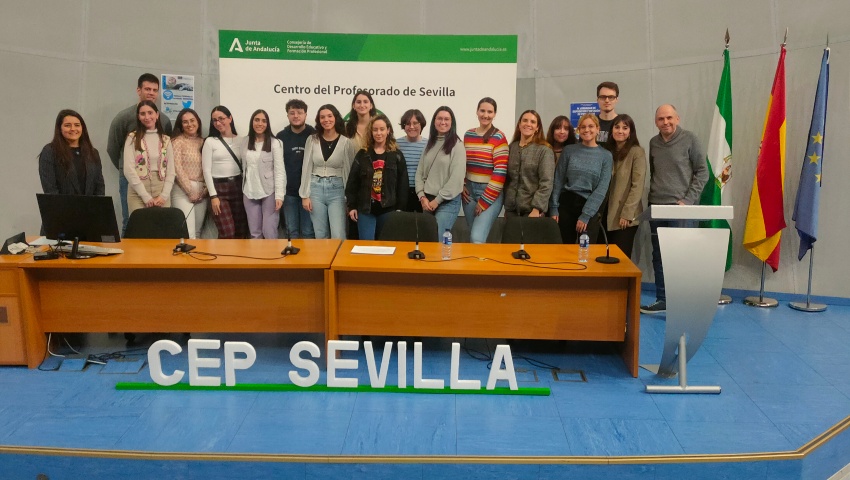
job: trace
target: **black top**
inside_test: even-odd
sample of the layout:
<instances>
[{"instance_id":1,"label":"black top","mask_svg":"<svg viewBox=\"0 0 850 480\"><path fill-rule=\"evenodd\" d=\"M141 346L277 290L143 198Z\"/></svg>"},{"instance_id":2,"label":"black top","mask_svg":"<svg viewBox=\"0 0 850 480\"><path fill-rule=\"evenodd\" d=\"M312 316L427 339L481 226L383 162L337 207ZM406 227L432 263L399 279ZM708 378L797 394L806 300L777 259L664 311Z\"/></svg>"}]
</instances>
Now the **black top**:
<instances>
[{"instance_id":1,"label":"black top","mask_svg":"<svg viewBox=\"0 0 850 480\"><path fill-rule=\"evenodd\" d=\"M323 157L326 162L333 152L339 140L339 136L332 141L328 141L323 138L325 137L319 136Z\"/></svg>"},{"instance_id":2,"label":"black top","mask_svg":"<svg viewBox=\"0 0 850 480\"><path fill-rule=\"evenodd\" d=\"M285 194L291 196L299 196L299 192L303 165L303 159L306 142L310 135L315 134L315 129L309 125L305 125L305 127L300 133L293 133L290 125L279 132L275 137L283 142L283 150L284 164L287 178Z\"/></svg>"},{"instance_id":3,"label":"black top","mask_svg":"<svg viewBox=\"0 0 850 480\"><path fill-rule=\"evenodd\" d=\"M60 164L55 155L51 144L46 144L39 156L39 175L42 186L43 192L49 194L96 195L105 195L105 185L102 173L102 166L98 151L93 149L91 159L85 159L78 148L67 171Z\"/></svg>"}]
</instances>

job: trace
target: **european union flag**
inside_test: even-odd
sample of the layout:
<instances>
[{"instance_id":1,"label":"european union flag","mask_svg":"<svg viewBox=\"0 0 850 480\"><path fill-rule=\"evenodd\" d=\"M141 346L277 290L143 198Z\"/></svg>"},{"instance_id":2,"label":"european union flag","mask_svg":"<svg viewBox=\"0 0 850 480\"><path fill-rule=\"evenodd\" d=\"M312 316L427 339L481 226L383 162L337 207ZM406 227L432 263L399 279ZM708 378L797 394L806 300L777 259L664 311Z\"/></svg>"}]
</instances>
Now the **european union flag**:
<instances>
[{"instance_id":1,"label":"european union flag","mask_svg":"<svg viewBox=\"0 0 850 480\"><path fill-rule=\"evenodd\" d=\"M812 119L810 127L806 153L803 163L793 216L800 240L798 260L802 260L808 250L812 248L817 238L819 198L822 181L822 168L827 107L829 75L829 47L824 50L817 89Z\"/></svg>"}]
</instances>

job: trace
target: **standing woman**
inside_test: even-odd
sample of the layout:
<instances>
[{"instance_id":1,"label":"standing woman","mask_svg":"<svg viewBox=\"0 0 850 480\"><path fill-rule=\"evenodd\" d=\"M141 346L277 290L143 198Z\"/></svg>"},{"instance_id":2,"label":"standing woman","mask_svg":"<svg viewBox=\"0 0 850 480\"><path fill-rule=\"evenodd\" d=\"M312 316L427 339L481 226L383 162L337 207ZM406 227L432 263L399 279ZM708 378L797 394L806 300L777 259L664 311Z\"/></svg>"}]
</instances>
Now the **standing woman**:
<instances>
[{"instance_id":1,"label":"standing woman","mask_svg":"<svg viewBox=\"0 0 850 480\"><path fill-rule=\"evenodd\" d=\"M565 146L556 168L553 189L549 208L550 216L558 222L564 243L573 245L580 234L586 232L592 240L597 238L600 220L599 210L606 196L612 172L612 156L610 152L596 143L600 120L593 114L589 112L581 117L579 123L579 132L581 143Z\"/></svg>"},{"instance_id":2,"label":"standing woman","mask_svg":"<svg viewBox=\"0 0 850 480\"><path fill-rule=\"evenodd\" d=\"M242 157L245 170L243 178L243 199L251 238L278 239L279 211L282 206L285 192L286 176L283 161L283 149L282 142L271 135L269 115L261 109L252 113L247 141L242 141Z\"/></svg>"},{"instance_id":3,"label":"standing woman","mask_svg":"<svg viewBox=\"0 0 850 480\"><path fill-rule=\"evenodd\" d=\"M546 140L553 150L556 164L561 153L566 145L576 144L575 132L568 117L562 115L554 118L549 127Z\"/></svg>"},{"instance_id":4,"label":"standing woman","mask_svg":"<svg viewBox=\"0 0 850 480\"><path fill-rule=\"evenodd\" d=\"M202 124L200 117L193 109L185 108L178 114L173 129L172 146L174 153L174 160L176 176L176 185L172 190L171 200L173 206L182 209L190 239L200 238L200 234L207 211L207 190L202 171L201 152L203 141L201 134Z\"/></svg>"},{"instance_id":5,"label":"standing woman","mask_svg":"<svg viewBox=\"0 0 850 480\"><path fill-rule=\"evenodd\" d=\"M370 93L364 90L359 90L353 98L348 120L345 126L345 135L354 142L358 150L367 147L368 127L371 118L375 116L377 112L373 99Z\"/></svg>"},{"instance_id":6,"label":"standing woman","mask_svg":"<svg viewBox=\"0 0 850 480\"><path fill-rule=\"evenodd\" d=\"M435 112L432 119L428 142L415 174L415 189L423 212L434 214L438 225L438 241L445 230L451 230L459 214L466 167L466 151L462 141L457 134L455 117L452 110L447 106L441 106Z\"/></svg>"},{"instance_id":7,"label":"standing woman","mask_svg":"<svg viewBox=\"0 0 850 480\"><path fill-rule=\"evenodd\" d=\"M501 210L503 202L502 191L507 172L508 146L505 134L496 128L492 122L496 115L497 106L495 100L486 96L478 102L477 113L480 126L467 131L464 136L464 145L466 150L467 164L466 180L462 195L464 213L470 228L471 243L485 243L491 228Z\"/></svg>"},{"instance_id":8,"label":"standing woman","mask_svg":"<svg viewBox=\"0 0 850 480\"><path fill-rule=\"evenodd\" d=\"M204 142L202 150L202 163L203 173L210 196L210 203L215 224L218 230L218 239L246 239L248 230L242 190L242 162L239 156L240 143L245 137L238 137L231 113L226 107L220 105L213 108L211 115L211 126L209 135Z\"/></svg>"},{"instance_id":9,"label":"standing woman","mask_svg":"<svg viewBox=\"0 0 850 480\"><path fill-rule=\"evenodd\" d=\"M299 191L303 208L310 213L317 240L331 238L344 240L346 236L346 212L345 187L356 148L352 140L344 136L345 124L338 110L333 105L327 104L319 108L316 118L316 133L308 139L305 148L301 186Z\"/></svg>"},{"instance_id":10,"label":"standing woman","mask_svg":"<svg viewBox=\"0 0 850 480\"><path fill-rule=\"evenodd\" d=\"M544 216L548 208L551 195L555 167L554 154L542 135L540 115L534 110L527 110L520 115L509 149L508 172L505 187L505 198L504 203L506 216L520 216L537 217Z\"/></svg>"},{"instance_id":11,"label":"standing woman","mask_svg":"<svg viewBox=\"0 0 850 480\"><path fill-rule=\"evenodd\" d=\"M401 126L406 135L397 138L398 149L403 153L407 167L409 186L405 193L407 197L406 210L413 211L422 212L422 207L416 195L415 184L415 174L423 152L428 142L428 138L422 136L421 134L427 123L424 116L420 110L416 109L410 109L405 112L401 118Z\"/></svg>"},{"instance_id":12,"label":"standing woman","mask_svg":"<svg viewBox=\"0 0 850 480\"><path fill-rule=\"evenodd\" d=\"M68 109L63 109L57 114L52 141L44 146L39 156L39 175L44 194L101 195L105 195L105 186L99 154L90 141L85 122L79 113Z\"/></svg>"},{"instance_id":13,"label":"standing woman","mask_svg":"<svg viewBox=\"0 0 850 480\"><path fill-rule=\"evenodd\" d=\"M391 123L385 115L379 114L370 121L366 148L359 150L354 159L346 185L345 194L349 210L349 217L358 224L358 238L362 240L374 240L382 228L388 214L393 211L404 209L407 201L408 175L404 155L399 151L394 137Z\"/></svg>"},{"instance_id":14,"label":"standing woman","mask_svg":"<svg viewBox=\"0 0 850 480\"><path fill-rule=\"evenodd\" d=\"M613 119L612 128L605 146L613 153L613 173L609 190L609 198L605 226L607 230L609 242L617 245L627 257L631 256L635 237L638 227L637 223L632 220L643 211L642 199L646 172L646 160L645 151L639 144L633 119L629 115L621 114Z\"/></svg>"},{"instance_id":15,"label":"standing woman","mask_svg":"<svg viewBox=\"0 0 850 480\"><path fill-rule=\"evenodd\" d=\"M124 146L124 173L129 183L128 198L128 215L140 208L159 206L169 207L171 203L171 192L175 177L174 157L170 137L165 134L155 102L144 100L137 105L137 125L135 131L129 133Z\"/></svg>"}]
</instances>

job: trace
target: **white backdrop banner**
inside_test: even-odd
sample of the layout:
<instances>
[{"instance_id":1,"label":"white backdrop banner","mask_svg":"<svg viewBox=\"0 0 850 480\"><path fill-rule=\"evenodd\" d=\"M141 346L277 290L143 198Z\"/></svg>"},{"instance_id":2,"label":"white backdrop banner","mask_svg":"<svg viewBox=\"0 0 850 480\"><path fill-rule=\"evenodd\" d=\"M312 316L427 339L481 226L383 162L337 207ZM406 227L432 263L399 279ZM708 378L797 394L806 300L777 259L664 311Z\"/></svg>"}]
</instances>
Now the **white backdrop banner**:
<instances>
[{"instance_id":1,"label":"white backdrop banner","mask_svg":"<svg viewBox=\"0 0 850 480\"><path fill-rule=\"evenodd\" d=\"M231 110L239 134L247 133L251 113L260 108L269 112L273 133L288 125L284 108L288 100L298 98L308 103L308 124L313 125L318 106L334 104L344 117L349 113L355 92L363 88L372 94L376 107L393 121L396 138L404 134L398 126L402 113L411 108L421 109L429 124L434 111L440 106L448 105L456 115L458 133L477 126L476 107L481 97L493 97L499 106L494 124L511 137L515 124L517 37L509 35L488 36L340 34L242 31L220 30L219 35L220 102ZM206 123L209 117L202 113Z\"/></svg>"}]
</instances>

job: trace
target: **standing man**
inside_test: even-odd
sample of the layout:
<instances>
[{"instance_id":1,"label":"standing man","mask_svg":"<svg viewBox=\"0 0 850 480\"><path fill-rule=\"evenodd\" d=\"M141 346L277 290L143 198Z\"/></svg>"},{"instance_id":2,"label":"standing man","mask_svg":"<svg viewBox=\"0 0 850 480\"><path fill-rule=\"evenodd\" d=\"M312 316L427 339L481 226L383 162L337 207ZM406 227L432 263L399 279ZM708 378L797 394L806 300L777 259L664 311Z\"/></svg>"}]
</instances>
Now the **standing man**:
<instances>
[{"instance_id":1,"label":"standing man","mask_svg":"<svg viewBox=\"0 0 850 480\"><path fill-rule=\"evenodd\" d=\"M597 87L597 102L600 109L599 117L600 125L600 129L597 138L597 144L603 145L607 140L609 135L609 131L614 119L617 115L615 108L618 101L619 91L618 85L613 82L608 81L600 83Z\"/></svg>"},{"instance_id":2,"label":"standing man","mask_svg":"<svg viewBox=\"0 0 850 480\"><path fill-rule=\"evenodd\" d=\"M289 126L277 133L276 137L283 142L283 152L287 181L283 207L284 211L284 220L288 238L315 238L312 221L309 213L303 208L299 191L301 184L304 150L309 136L315 132L314 128L306 124L307 105L303 100L293 99L285 104Z\"/></svg>"},{"instance_id":3,"label":"standing man","mask_svg":"<svg viewBox=\"0 0 850 480\"><path fill-rule=\"evenodd\" d=\"M124 177L123 163L124 144L129 133L135 130L137 122L136 113L138 103L148 100L158 104L160 88L160 82L157 76L149 73L144 73L138 78L136 92L139 99L136 103L119 112L111 122L108 135L107 152L114 166L118 169L119 177L119 193L122 210L122 237L126 228L129 217L127 199L129 181ZM172 127L170 119L164 115L160 115L160 121L167 135L171 135Z\"/></svg>"},{"instance_id":4,"label":"standing man","mask_svg":"<svg viewBox=\"0 0 850 480\"><path fill-rule=\"evenodd\" d=\"M696 136L691 132L678 127L680 119L674 105L665 104L656 109L655 122L660 134L650 140L650 189L648 199L650 205L693 205L697 203L708 178L706 155ZM666 296L662 264L657 231L658 227L696 227L696 220L663 220L650 222L652 249L652 259L656 289L656 302L639 308L642 313L666 313Z\"/></svg>"}]
</instances>

